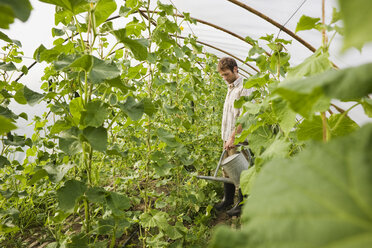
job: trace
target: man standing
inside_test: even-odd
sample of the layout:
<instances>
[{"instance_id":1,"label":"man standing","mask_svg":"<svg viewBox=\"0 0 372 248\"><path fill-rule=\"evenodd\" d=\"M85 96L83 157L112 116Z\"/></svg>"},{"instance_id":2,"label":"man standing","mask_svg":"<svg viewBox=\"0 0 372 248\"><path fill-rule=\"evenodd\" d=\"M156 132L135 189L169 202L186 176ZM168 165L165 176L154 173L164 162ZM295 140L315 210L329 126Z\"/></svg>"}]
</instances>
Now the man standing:
<instances>
[{"instance_id":1,"label":"man standing","mask_svg":"<svg viewBox=\"0 0 372 248\"><path fill-rule=\"evenodd\" d=\"M243 88L243 78L238 73L238 67L236 62L233 58L227 57L220 58L218 65L218 71L228 85L228 90L225 101L223 111L222 126L221 126L223 145L224 151L225 149L228 157L236 153L236 149L234 143L235 139L235 135L240 133L243 130L241 125L236 126L236 120L240 115L242 110L240 109L234 108L234 101L243 96L249 96L253 90ZM216 210L220 211L229 207L234 204L235 188L235 184L224 183L224 196L221 202L215 205ZM238 199L238 203L231 209L227 213L231 216L238 216L241 212L241 203L243 200L243 196L239 188Z\"/></svg>"}]
</instances>

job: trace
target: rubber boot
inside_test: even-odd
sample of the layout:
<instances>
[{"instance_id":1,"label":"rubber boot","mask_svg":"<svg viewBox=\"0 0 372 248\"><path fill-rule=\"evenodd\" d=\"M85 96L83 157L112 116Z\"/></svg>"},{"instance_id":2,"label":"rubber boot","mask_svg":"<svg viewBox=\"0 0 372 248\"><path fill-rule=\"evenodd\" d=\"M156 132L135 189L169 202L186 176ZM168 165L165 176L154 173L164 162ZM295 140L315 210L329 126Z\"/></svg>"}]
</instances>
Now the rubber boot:
<instances>
[{"instance_id":1,"label":"rubber boot","mask_svg":"<svg viewBox=\"0 0 372 248\"><path fill-rule=\"evenodd\" d=\"M241 212L241 209L243 205L242 203L244 198L242 194L241 189L239 189L238 197L238 201L233 208L229 210L226 212L230 217L235 216L240 216Z\"/></svg>"},{"instance_id":2,"label":"rubber boot","mask_svg":"<svg viewBox=\"0 0 372 248\"><path fill-rule=\"evenodd\" d=\"M232 205L233 205L234 201L235 189L235 185L233 184L228 183L224 183L224 196L221 202L216 204L215 206L214 206L217 211L220 211Z\"/></svg>"}]
</instances>

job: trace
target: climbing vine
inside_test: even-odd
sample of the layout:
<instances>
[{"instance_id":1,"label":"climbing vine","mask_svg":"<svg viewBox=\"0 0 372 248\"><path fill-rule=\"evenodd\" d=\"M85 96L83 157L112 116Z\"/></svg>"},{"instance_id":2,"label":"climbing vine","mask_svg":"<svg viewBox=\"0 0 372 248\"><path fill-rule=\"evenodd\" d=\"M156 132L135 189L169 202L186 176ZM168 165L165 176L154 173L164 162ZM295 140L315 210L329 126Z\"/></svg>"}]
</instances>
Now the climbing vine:
<instances>
[{"instance_id":1,"label":"climbing vine","mask_svg":"<svg viewBox=\"0 0 372 248\"><path fill-rule=\"evenodd\" d=\"M197 23L188 13L178 13L173 5L136 0L126 1L121 7L113 0L80 1L40 0L56 6L55 21L56 27L52 29L53 47L45 47L42 43L35 51L34 58L37 63L45 63L40 91L36 92L18 81L20 73L24 78L32 67L20 66L22 59L21 43L0 32L0 38L7 43L2 49L6 53L0 64L0 116L2 141L0 157L0 232L2 245L11 247L28 245L27 238L40 231L40 242L47 242L49 247L116 247L129 245L147 247L206 247L211 237L211 224L217 218L213 206L220 191L220 184L196 179L196 175L213 173L220 151L220 128L221 112L226 86L216 70L217 56L204 52L202 43L194 35L182 36L182 25ZM335 9L331 23L325 23L321 18L302 16L295 31L318 29L325 42L297 67L290 64L290 56L286 48L293 41L281 39L271 34L255 39L243 37L251 48L243 63L249 64L255 74L244 80L244 87L256 89L251 96L242 98L235 102L235 106L244 110L239 120L244 130L235 142L247 140L255 158L255 166L244 172L241 179L243 193L249 195L244 208L241 232L219 229L213 237L210 247L228 247L233 243L245 247L267 246L281 235L268 237L269 230L264 219L265 213L274 217L287 209L284 201L294 196L298 205L307 199L297 196L291 184L302 186L300 173L292 168L296 164L304 170L302 183L316 184L320 177L328 174L318 167L323 155L330 168L341 171L330 155L338 149L342 152L344 143L355 141L361 134L365 140L359 144L361 150L366 152L369 147L367 140L371 135L368 127L362 129L348 116L348 112L357 105L362 105L367 115L371 116L370 64L339 70L329 59L329 47L332 43L325 38L343 32L339 22L342 16L345 27L345 47L362 45L359 39L350 38L355 32L349 18L357 13L358 5L340 1L341 13ZM16 5L6 3L3 11L10 18L0 27L7 29L15 17L26 22L32 7L26 4L18 13ZM48 110L30 119L26 113L17 113L9 107L12 102L31 105L43 104ZM30 136L17 134L16 122L20 117L34 125L34 133ZM344 110L333 104L332 99L355 102L350 109ZM362 194L359 206L369 218L370 210ZM270 199L279 207L277 212L267 206L264 199ZM368 184L368 178L361 177L365 183L356 188L355 195ZM289 192L282 198L271 197L281 190ZM26 154L22 162L14 159L17 152ZM288 216L288 222L297 213L294 209ZM311 178L311 171L318 171L318 177ZM300 182L285 181L296 176ZM361 163L360 168L368 170L367 164ZM350 151L355 161L358 153ZM118 8L119 16L111 18ZM341 163L349 158L340 156ZM312 160L312 151L318 155ZM366 34L363 40L371 40ZM302 161L313 161L308 165ZM351 135L342 139L337 137Z\"/></svg>"}]
</instances>

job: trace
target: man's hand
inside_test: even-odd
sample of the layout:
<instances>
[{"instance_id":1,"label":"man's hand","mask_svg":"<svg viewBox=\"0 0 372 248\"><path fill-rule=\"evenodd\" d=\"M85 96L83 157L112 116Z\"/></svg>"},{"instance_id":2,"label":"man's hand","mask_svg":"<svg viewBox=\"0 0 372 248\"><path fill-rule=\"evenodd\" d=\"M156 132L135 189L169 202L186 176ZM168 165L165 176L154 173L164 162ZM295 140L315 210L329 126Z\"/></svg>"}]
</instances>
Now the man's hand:
<instances>
[{"instance_id":1,"label":"man's hand","mask_svg":"<svg viewBox=\"0 0 372 248\"><path fill-rule=\"evenodd\" d=\"M224 148L225 150L229 150L235 147L234 142L235 138L233 134L226 143L225 141Z\"/></svg>"}]
</instances>

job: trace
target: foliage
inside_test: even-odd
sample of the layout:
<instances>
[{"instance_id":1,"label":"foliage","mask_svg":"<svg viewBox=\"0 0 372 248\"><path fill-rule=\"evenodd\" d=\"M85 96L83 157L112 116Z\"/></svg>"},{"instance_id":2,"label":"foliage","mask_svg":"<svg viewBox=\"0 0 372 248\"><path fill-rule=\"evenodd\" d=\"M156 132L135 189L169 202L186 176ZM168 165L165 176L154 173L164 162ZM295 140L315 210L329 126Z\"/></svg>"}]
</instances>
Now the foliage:
<instances>
[{"instance_id":1,"label":"foliage","mask_svg":"<svg viewBox=\"0 0 372 248\"><path fill-rule=\"evenodd\" d=\"M52 29L53 47L47 48L41 44L34 53L34 60L46 63L39 93L13 79L17 73L27 74L28 68L19 65L22 61L21 44L0 33L0 38L8 43L2 48L7 54L0 63L0 115L2 142L0 157L0 240L3 246L23 246L18 240L31 235L36 227L44 226L51 247L116 247L131 241L131 245L153 247L206 247L211 234L210 222L216 217L212 207L219 192L219 185L194 178L199 174L210 175L214 170L219 154L221 112L225 90L224 83L216 71L217 56L203 52L194 36L179 38L182 22L196 23L184 12L185 19L174 18L174 6L156 2L157 13L150 12L150 2L129 0L119 7L114 0L40 0L56 7L55 20L56 27ZM211 247L244 247L292 245L297 247L310 242L315 246L336 242L343 237L369 230L368 165L371 131L370 125L361 129L347 114L353 107L361 105L370 117L372 105L368 96L371 92L370 64L339 70L335 70L328 53L329 43L325 43L311 56L298 65L290 66L289 41L268 34L256 40L246 37L252 46L245 62L254 63L261 72L244 80L244 88L255 88L251 96L242 98L235 102L235 107L244 109L239 121L244 131L235 139L236 143L248 140L256 165L241 174L242 193L249 195L244 208L241 231L237 231L222 227L218 228L211 242ZM356 35L349 30L359 22L349 21L357 6L340 1L342 13L334 10L332 22L324 27L317 18L305 16L300 19L296 31L314 29L342 33L338 23L341 15L345 23L345 46L360 46L370 39L368 35ZM16 121L21 118L28 121L27 113L14 113L9 107L11 102L31 105L44 104L49 111L33 118L34 134L30 137L16 134ZM0 10L10 17L5 27L16 17L25 22L31 9L27 5L10 11L19 2L0 1ZM336 113L330 109L333 99L356 102L350 109ZM117 10L125 22L115 29L112 21L105 21ZM370 244L367 235L364 240L350 240L350 246ZM18 151L27 156L22 162L13 158ZM302 214L313 218L297 218Z\"/></svg>"}]
</instances>

